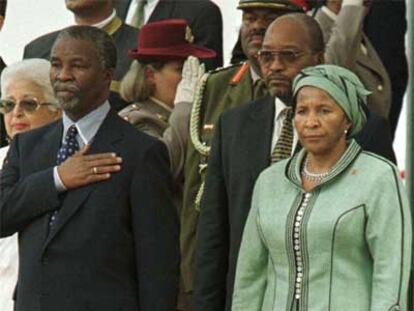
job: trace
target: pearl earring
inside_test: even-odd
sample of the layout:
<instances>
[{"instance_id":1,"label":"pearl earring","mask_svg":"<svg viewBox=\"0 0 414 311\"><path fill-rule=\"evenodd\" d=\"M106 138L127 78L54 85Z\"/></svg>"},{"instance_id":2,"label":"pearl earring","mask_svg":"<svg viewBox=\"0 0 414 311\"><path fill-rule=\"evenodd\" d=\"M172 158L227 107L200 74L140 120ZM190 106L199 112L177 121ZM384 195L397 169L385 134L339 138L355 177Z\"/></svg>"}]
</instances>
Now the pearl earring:
<instances>
[{"instance_id":1,"label":"pearl earring","mask_svg":"<svg viewBox=\"0 0 414 311\"><path fill-rule=\"evenodd\" d=\"M348 129L345 129L344 131L344 135L347 136L348 132Z\"/></svg>"}]
</instances>

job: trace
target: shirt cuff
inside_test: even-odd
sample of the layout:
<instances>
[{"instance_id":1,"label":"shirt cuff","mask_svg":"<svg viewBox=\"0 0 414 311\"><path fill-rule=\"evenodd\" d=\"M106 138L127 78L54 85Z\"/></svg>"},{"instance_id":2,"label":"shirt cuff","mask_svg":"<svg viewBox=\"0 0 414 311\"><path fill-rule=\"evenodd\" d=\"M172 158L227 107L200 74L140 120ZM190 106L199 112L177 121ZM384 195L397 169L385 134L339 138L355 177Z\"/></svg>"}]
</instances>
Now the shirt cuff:
<instances>
[{"instance_id":1,"label":"shirt cuff","mask_svg":"<svg viewBox=\"0 0 414 311\"><path fill-rule=\"evenodd\" d=\"M363 4L363 0L343 0L342 5L343 6L347 5L362 6Z\"/></svg>"},{"instance_id":2,"label":"shirt cuff","mask_svg":"<svg viewBox=\"0 0 414 311\"><path fill-rule=\"evenodd\" d=\"M55 166L53 170L53 174L55 187L58 192L63 192L67 190L67 189L63 183L59 175L57 168L57 166Z\"/></svg>"}]
</instances>

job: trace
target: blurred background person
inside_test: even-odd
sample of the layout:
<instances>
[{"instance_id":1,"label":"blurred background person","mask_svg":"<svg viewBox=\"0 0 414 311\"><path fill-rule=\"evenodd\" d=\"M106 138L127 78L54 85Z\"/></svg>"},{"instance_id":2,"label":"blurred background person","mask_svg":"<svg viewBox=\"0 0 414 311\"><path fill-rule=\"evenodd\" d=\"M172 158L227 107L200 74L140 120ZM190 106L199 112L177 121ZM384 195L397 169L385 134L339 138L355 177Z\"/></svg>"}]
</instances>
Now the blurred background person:
<instances>
[{"instance_id":1,"label":"blurred background person","mask_svg":"<svg viewBox=\"0 0 414 311\"><path fill-rule=\"evenodd\" d=\"M324 40L327 46L327 62L345 67L356 73L356 74L362 82L372 93L367 102L369 110L373 112L389 121L389 117L391 108L391 82L388 73L374 47L369 39L364 32L364 21L369 11L372 1L362 0L326 0L324 5L316 12L315 19L319 22L324 36Z\"/></svg>"},{"instance_id":2,"label":"blurred background person","mask_svg":"<svg viewBox=\"0 0 414 311\"><path fill-rule=\"evenodd\" d=\"M49 76L50 62L42 59L30 59L12 64L2 71L1 78L1 89L0 112L4 118L8 137L10 140L17 134L42 126L59 119L61 116L61 110L54 95ZM12 297L17 278L18 263L17 242L17 233L11 237L0 239L0 310L5 311L9 311L13 310L13 302ZM3 165L9 146L0 148L0 168Z\"/></svg>"},{"instance_id":3,"label":"blurred background person","mask_svg":"<svg viewBox=\"0 0 414 311\"><path fill-rule=\"evenodd\" d=\"M216 53L212 50L192 44L192 37L186 21L181 19L175 19L145 24L141 29L138 36L138 46L129 53L134 60L128 72L121 83L121 95L127 102L134 102L120 112L120 116L135 126L136 128L160 139L166 144L169 154L171 168L175 183L174 199L178 212L182 204L183 169L189 131L189 116L197 83L204 72L204 65L200 66L197 58L206 59L215 57ZM177 310L192 310L189 299L183 292L181 285L181 289L178 301ZM184 64L185 58L191 56Z\"/></svg>"},{"instance_id":4,"label":"blurred background person","mask_svg":"<svg viewBox=\"0 0 414 311\"><path fill-rule=\"evenodd\" d=\"M408 79L408 68L405 44L405 37L407 29L406 10L406 2L402 0L389 0L387 1L373 1L369 13L365 19L364 24L364 31L371 41L389 74L391 82L392 96L392 103L389 118L393 138L394 137L403 103L403 98L406 90Z\"/></svg>"},{"instance_id":5,"label":"blurred background person","mask_svg":"<svg viewBox=\"0 0 414 311\"><path fill-rule=\"evenodd\" d=\"M66 8L73 13L74 19L76 25L87 25L96 27L102 29L110 35L117 49L118 58L111 86L111 92L109 100L112 107L119 111L123 108L128 104L119 97L119 83L131 64L131 60L127 56L128 49L132 48L136 43L137 30L134 28L122 22L120 18L116 15L113 0L65 0ZM54 31L38 38L29 43L25 46L23 58L40 58L49 59L51 48L60 31Z\"/></svg>"},{"instance_id":6,"label":"blurred background person","mask_svg":"<svg viewBox=\"0 0 414 311\"><path fill-rule=\"evenodd\" d=\"M200 46L212 49L218 54L214 57L203 60L207 70L211 70L223 66L223 23L221 11L215 2L210 0L185 1L179 0L115 0L115 6L118 16L128 24L134 27L141 28L144 24L169 19L182 19L186 20L194 36L194 43Z\"/></svg>"},{"instance_id":7,"label":"blurred background person","mask_svg":"<svg viewBox=\"0 0 414 311\"><path fill-rule=\"evenodd\" d=\"M303 149L291 158L277 163L264 171L257 180L253 194L252 207L247 220L238 259L232 310L268 310L272 309L301 310L342 310L345 305L347 310L361 311L374 310L407 310L408 283L410 274L412 239L410 209L408 199L396 168L389 160L363 150L353 138L364 126L366 118L363 108L370 93L362 84L355 74L344 68L333 65L320 65L302 70L293 83L294 111L294 125Z\"/></svg>"}]
</instances>

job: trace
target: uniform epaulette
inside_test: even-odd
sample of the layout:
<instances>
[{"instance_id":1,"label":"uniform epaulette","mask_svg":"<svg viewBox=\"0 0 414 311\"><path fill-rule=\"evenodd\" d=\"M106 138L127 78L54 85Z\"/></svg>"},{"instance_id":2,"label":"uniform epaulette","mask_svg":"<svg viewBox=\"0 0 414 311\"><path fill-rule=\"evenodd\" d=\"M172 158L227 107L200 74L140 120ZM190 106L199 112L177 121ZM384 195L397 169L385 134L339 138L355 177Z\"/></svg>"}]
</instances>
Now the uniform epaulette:
<instances>
[{"instance_id":1,"label":"uniform epaulette","mask_svg":"<svg viewBox=\"0 0 414 311\"><path fill-rule=\"evenodd\" d=\"M209 74L213 74L218 73L222 71L225 71L238 66L242 66L245 62L238 62L240 63L233 64L227 65L229 66L219 67L214 69L208 72Z\"/></svg>"}]
</instances>

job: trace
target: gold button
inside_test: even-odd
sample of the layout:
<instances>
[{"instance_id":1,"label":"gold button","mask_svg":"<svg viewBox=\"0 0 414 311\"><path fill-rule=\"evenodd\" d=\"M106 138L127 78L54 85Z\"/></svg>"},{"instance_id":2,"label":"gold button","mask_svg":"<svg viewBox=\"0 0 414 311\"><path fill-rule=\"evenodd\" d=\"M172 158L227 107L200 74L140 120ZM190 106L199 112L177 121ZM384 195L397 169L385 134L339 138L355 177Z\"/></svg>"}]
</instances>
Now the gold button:
<instances>
[{"instance_id":1,"label":"gold button","mask_svg":"<svg viewBox=\"0 0 414 311\"><path fill-rule=\"evenodd\" d=\"M377 86L377 90L380 92L383 91L383 84L382 86L381 84Z\"/></svg>"}]
</instances>

